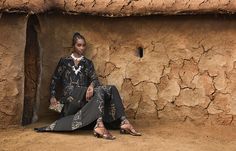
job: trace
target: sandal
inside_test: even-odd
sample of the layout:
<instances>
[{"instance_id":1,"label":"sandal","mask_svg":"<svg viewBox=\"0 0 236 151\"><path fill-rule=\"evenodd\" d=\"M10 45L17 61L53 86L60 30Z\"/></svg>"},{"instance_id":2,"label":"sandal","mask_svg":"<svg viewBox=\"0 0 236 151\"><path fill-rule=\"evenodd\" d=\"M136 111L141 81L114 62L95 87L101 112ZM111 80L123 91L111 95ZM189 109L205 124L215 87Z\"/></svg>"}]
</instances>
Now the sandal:
<instances>
[{"instance_id":1,"label":"sandal","mask_svg":"<svg viewBox=\"0 0 236 151\"><path fill-rule=\"evenodd\" d=\"M127 119L125 120L124 120L121 122L120 131L121 134L129 134L133 136L141 136L142 134L136 131L133 127L129 122ZM122 128L122 126L126 124L129 126L125 128Z\"/></svg>"},{"instance_id":2,"label":"sandal","mask_svg":"<svg viewBox=\"0 0 236 151\"><path fill-rule=\"evenodd\" d=\"M116 137L111 134L103 125L104 124L97 123L94 128L94 136L98 138L102 138L110 140L114 140ZM98 133L95 129L97 128L103 128L104 130L102 134Z\"/></svg>"}]
</instances>

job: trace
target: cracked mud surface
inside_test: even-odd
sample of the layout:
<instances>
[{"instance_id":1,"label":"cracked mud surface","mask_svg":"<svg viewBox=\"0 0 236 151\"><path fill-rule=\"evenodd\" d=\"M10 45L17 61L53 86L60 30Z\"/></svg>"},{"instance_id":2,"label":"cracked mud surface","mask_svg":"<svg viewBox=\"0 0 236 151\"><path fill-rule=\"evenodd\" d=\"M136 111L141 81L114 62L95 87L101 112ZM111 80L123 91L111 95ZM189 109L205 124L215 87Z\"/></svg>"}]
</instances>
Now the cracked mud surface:
<instances>
[{"instance_id":1,"label":"cracked mud surface","mask_svg":"<svg viewBox=\"0 0 236 151\"><path fill-rule=\"evenodd\" d=\"M26 19L24 16L17 15L13 16L3 16L0 20L0 51L0 102L0 128L5 127L9 125L16 125L20 123L22 113L24 92L23 90L24 78L24 53L26 37L25 35L26 31ZM19 33L16 37L16 33Z\"/></svg>"},{"instance_id":2,"label":"cracked mud surface","mask_svg":"<svg viewBox=\"0 0 236 151\"><path fill-rule=\"evenodd\" d=\"M162 14L184 14L189 13L193 14L210 12L213 13L217 12L222 13L235 13L236 9L236 0L175 0L123 0L64 0L24 0L20 1L10 0L0 0L0 10L3 12L17 12L38 13L57 9L64 12L64 13L73 14L85 13L101 15L108 16L120 16L139 15Z\"/></svg>"},{"instance_id":3,"label":"cracked mud surface","mask_svg":"<svg viewBox=\"0 0 236 151\"><path fill-rule=\"evenodd\" d=\"M170 121L202 123L209 125L236 125L236 82L236 54L235 27L236 21L232 18L228 17L224 18L215 18L211 16L177 16L167 17L155 16L137 17L109 18L89 16L66 16L55 14L42 14L38 16L40 27L38 38L42 55L42 72L40 92L40 105L39 112L40 118L53 114L48 111L49 85L51 76L60 57L70 54L71 50L71 37L75 31L79 31L87 39L88 45L86 56L93 60L99 78L103 84L111 84L116 85L122 97L128 117L132 119L157 119ZM0 121L4 127L10 124L19 124L22 112L23 94L23 72L24 65L23 61L25 41L25 29L27 16L22 15L3 15L0 21L1 39L0 47L1 69L0 83L1 87L0 102ZM144 55L141 59L137 54L137 47L142 47L144 51ZM15 32L23 33L16 40ZM13 22L12 26L6 26ZM17 42L12 44L13 39Z\"/></svg>"},{"instance_id":4,"label":"cracked mud surface","mask_svg":"<svg viewBox=\"0 0 236 151\"><path fill-rule=\"evenodd\" d=\"M196 123L200 123L230 125L235 125L236 100L235 92L235 75L236 71L235 64L236 59L235 31L233 28L236 22L229 18L225 20L218 19L197 17L193 18L189 17L137 17L109 19L93 17L67 17L66 19L59 15L43 16L38 17L42 25L46 25L41 34L41 45L44 50L43 66L45 73L41 80L45 81L42 85L41 101L48 99L48 92L44 91L47 87L50 80L50 76L55 66L48 66L52 64L56 65L58 58L69 53L70 38L74 31L78 31L86 37L88 42L88 47L86 56L94 61L95 67L98 75L103 84L111 84L116 85L121 94L126 110L127 114L130 118L139 119L144 118L179 121L192 121ZM141 59L137 54L137 47L142 47L144 51L144 55ZM49 104L42 102L41 111L42 114L46 113L46 106ZM66 25L58 26L61 22L66 22ZM51 56L52 52L57 52L57 56ZM48 45L48 41L53 41L56 43ZM65 29L65 32L59 32L61 28ZM66 29L65 26L70 26L70 29ZM49 21L51 17L54 21ZM55 27L53 31L50 27Z\"/></svg>"}]
</instances>

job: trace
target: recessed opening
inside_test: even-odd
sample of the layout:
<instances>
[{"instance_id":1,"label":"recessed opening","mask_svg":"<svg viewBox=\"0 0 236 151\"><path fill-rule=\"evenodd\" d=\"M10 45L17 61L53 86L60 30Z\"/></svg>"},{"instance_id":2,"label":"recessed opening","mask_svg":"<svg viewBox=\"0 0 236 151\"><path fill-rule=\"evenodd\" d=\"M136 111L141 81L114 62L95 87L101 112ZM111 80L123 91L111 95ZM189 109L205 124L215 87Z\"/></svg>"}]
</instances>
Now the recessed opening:
<instances>
[{"instance_id":1,"label":"recessed opening","mask_svg":"<svg viewBox=\"0 0 236 151\"><path fill-rule=\"evenodd\" d=\"M24 58L25 62L24 61L25 71L24 96L24 103L22 121L22 125L24 125L31 124L36 115L37 105L37 93L39 81L40 69L40 53L39 44L37 36L37 29L39 29L39 23L38 19L36 15L31 15L28 19L26 33L26 37L25 54Z\"/></svg>"},{"instance_id":2,"label":"recessed opening","mask_svg":"<svg viewBox=\"0 0 236 151\"><path fill-rule=\"evenodd\" d=\"M137 49L137 53L140 58L142 58L144 53L143 50L143 48L142 47L138 47Z\"/></svg>"}]
</instances>

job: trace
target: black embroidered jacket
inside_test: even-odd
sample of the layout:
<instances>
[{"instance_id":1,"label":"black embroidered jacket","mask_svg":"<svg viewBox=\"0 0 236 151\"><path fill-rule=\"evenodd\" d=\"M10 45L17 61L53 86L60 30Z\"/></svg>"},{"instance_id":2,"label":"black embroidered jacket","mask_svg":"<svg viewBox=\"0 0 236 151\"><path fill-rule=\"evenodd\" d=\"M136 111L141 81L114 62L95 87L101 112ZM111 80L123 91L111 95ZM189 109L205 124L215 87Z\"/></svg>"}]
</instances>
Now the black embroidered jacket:
<instances>
[{"instance_id":1,"label":"black embroidered jacket","mask_svg":"<svg viewBox=\"0 0 236 151\"><path fill-rule=\"evenodd\" d=\"M77 66L75 64L73 58L70 56L62 58L61 58L55 70L51 81L50 88L51 97L55 97L56 95L56 87L59 82L61 82L63 86L63 95L65 96L73 90L70 90L74 88L72 87L76 85L79 86L83 86L87 87L91 84L95 87L101 85L99 81L95 71L93 62L85 57L84 56Z\"/></svg>"}]
</instances>

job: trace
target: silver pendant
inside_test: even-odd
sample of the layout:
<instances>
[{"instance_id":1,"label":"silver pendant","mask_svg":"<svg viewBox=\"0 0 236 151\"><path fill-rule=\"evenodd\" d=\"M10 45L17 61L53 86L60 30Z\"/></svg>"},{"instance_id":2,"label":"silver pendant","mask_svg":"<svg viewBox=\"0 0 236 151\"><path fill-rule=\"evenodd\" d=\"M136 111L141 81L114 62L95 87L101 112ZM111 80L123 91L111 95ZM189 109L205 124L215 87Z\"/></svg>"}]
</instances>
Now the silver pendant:
<instances>
[{"instance_id":1,"label":"silver pendant","mask_svg":"<svg viewBox=\"0 0 236 151\"><path fill-rule=\"evenodd\" d=\"M72 68L76 75L79 73L77 72L81 72L81 67L80 65L78 69L75 69L75 66L72 66Z\"/></svg>"}]
</instances>

